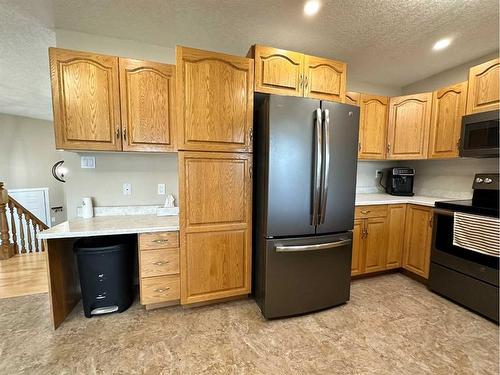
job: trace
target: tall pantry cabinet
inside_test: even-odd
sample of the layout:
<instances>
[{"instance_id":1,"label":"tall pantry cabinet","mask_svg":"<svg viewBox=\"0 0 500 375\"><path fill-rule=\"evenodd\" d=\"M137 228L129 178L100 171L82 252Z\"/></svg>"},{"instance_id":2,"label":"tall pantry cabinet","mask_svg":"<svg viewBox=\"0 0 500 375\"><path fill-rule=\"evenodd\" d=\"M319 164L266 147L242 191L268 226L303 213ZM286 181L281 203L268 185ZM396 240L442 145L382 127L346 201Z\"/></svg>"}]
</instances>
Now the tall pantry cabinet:
<instances>
[{"instance_id":1,"label":"tall pantry cabinet","mask_svg":"<svg viewBox=\"0 0 500 375\"><path fill-rule=\"evenodd\" d=\"M252 153L253 97L254 68L252 59L199 50L178 46L176 50L179 139L180 223L181 304L192 304L249 294L251 290L251 268L252 182Z\"/></svg>"}]
</instances>

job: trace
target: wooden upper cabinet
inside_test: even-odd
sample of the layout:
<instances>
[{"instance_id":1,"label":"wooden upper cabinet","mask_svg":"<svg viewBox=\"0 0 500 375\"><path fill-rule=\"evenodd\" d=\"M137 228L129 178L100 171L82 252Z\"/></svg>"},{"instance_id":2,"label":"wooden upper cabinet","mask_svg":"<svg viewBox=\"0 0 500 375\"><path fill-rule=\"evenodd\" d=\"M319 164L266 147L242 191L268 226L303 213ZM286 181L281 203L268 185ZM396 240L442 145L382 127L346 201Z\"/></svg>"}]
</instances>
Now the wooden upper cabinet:
<instances>
[{"instance_id":1,"label":"wooden upper cabinet","mask_svg":"<svg viewBox=\"0 0 500 375\"><path fill-rule=\"evenodd\" d=\"M220 151L251 152L252 148L253 100L253 85L254 79L253 60L246 58L182 47L178 46L176 50L177 70L177 94L178 106L179 150Z\"/></svg>"},{"instance_id":2,"label":"wooden upper cabinet","mask_svg":"<svg viewBox=\"0 0 500 375\"><path fill-rule=\"evenodd\" d=\"M500 59L498 58L473 67L469 71L467 106L467 114L493 110L497 110L500 108L499 85L499 77Z\"/></svg>"},{"instance_id":3,"label":"wooden upper cabinet","mask_svg":"<svg viewBox=\"0 0 500 375\"><path fill-rule=\"evenodd\" d=\"M390 98L387 147L388 151L388 159L398 159L402 160L417 159L425 159L427 155L429 131L431 116L432 93L417 94Z\"/></svg>"},{"instance_id":4,"label":"wooden upper cabinet","mask_svg":"<svg viewBox=\"0 0 500 375\"><path fill-rule=\"evenodd\" d=\"M465 113L467 93L467 82L463 82L458 84L443 88L434 92L432 102L432 110L428 156L430 158L449 158L458 157L459 153L459 141L461 133L461 125L462 117Z\"/></svg>"},{"instance_id":5,"label":"wooden upper cabinet","mask_svg":"<svg viewBox=\"0 0 500 375\"><path fill-rule=\"evenodd\" d=\"M251 268L252 198L252 179L251 175L252 155L248 153L184 152L179 152L179 161L181 246L181 304L195 303L248 294L251 290Z\"/></svg>"},{"instance_id":6,"label":"wooden upper cabinet","mask_svg":"<svg viewBox=\"0 0 500 375\"><path fill-rule=\"evenodd\" d=\"M175 79L175 66L125 58L119 58L121 105L121 115L123 146L123 150L130 151L175 151L175 134L174 124L175 118L174 101Z\"/></svg>"},{"instance_id":7,"label":"wooden upper cabinet","mask_svg":"<svg viewBox=\"0 0 500 375\"><path fill-rule=\"evenodd\" d=\"M358 151L358 158L372 160L385 158L386 144L387 119L388 113L388 98L384 96L371 95L367 94L361 94L359 102L360 110L360 123Z\"/></svg>"},{"instance_id":8,"label":"wooden upper cabinet","mask_svg":"<svg viewBox=\"0 0 500 375\"><path fill-rule=\"evenodd\" d=\"M121 150L120 124L120 102L118 76L118 58L109 56L51 48L49 49L56 147L60 149L85 150Z\"/></svg>"},{"instance_id":9,"label":"wooden upper cabinet","mask_svg":"<svg viewBox=\"0 0 500 375\"><path fill-rule=\"evenodd\" d=\"M345 63L317 57L304 55L304 96L317 99L324 100L343 102L345 101L346 77L347 66Z\"/></svg>"},{"instance_id":10,"label":"wooden upper cabinet","mask_svg":"<svg viewBox=\"0 0 500 375\"><path fill-rule=\"evenodd\" d=\"M359 106L361 93L355 92L350 91L345 93L345 102L346 104L355 105Z\"/></svg>"},{"instance_id":11,"label":"wooden upper cabinet","mask_svg":"<svg viewBox=\"0 0 500 375\"><path fill-rule=\"evenodd\" d=\"M426 278L428 277L430 262L430 251L432 235L432 209L428 207L413 205L407 205L403 260L403 268L423 277Z\"/></svg>"},{"instance_id":12,"label":"wooden upper cabinet","mask_svg":"<svg viewBox=\"0 0 500 375\"><path fill-rule=\"evenodd\" d=\"M303 96L303 78L304 55L300 53L259 45L254 45L248 54L255 59L255 91L265 93L296 96Z\"/></svg>"}]
</instances>

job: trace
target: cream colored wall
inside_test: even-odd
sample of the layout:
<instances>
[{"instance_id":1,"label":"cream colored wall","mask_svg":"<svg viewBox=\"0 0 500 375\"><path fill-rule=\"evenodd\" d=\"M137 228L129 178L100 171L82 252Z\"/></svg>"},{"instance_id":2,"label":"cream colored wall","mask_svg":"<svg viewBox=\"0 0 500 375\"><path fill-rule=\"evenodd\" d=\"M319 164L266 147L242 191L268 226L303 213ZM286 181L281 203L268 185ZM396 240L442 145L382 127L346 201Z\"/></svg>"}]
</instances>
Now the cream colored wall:
<instances>
[{"instance_id":1,"label":"cream colored wall","mask_svg":"<svg viewBox=\"0 0 500 375\"><path fill-rule=\"evenodd\" d=\"M52 122L24 117L0 114L0 181L4 182L7 189L38 188L49 188L49 202L51 207L60 206L65 206L65 197L62 183L55 180L50 172L54 163L63 157L63 153L55 151L53 126ZM67 211L60 213L51 212L55 224L65 220Z\"/></svg>"},{"instance_id":2,"label":"cream colored wall","mask_svg":"<svg viewBox=\"0 0 500 375\"><path fill-rule=\"evenodd\" d=\"M402 95L438 90L440 88L467 80L470 67L474 66L499 57L499 52L498 50L481 57L447 70L424 79L413 83L402 88Z\"/></svg>"},{"instance_id":3,"label":"cream colored wall","mask_svg":"<svg viewBox=\"0 0 500 375\"><path fill-rule=\"evenodd\" d=\"M95 206L157 205L162 205L165 201L166 195L157 195L157 184L166 184L166 192L174 195L177 206L178 190L177 153L164 154L128 153L81 153L64 152L65 164L69 171L65 187L68 211L68 218L77 217L77 207L81 205L81 198L86 197L92 197ZM80 159L82 155L96 156L96 169L80 169ZM128 183L132 184L131 195L123 195L123 183Z\"/></svg>"}]
</instances>

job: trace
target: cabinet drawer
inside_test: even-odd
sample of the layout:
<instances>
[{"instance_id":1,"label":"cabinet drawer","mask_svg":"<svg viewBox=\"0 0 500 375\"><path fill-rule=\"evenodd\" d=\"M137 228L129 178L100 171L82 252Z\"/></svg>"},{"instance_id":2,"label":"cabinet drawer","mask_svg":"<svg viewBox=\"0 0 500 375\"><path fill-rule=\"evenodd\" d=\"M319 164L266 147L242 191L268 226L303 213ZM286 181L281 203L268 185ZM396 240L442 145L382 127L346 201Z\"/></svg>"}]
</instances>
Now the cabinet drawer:
<instances>
[{"instance_id":1,"label":"cabinet drawer","mask_svg":"<svg viewBox=\"0 0 500 375\"><path fill-rule=\"evenodd\" d=\"M140 234L139 239L139 249L142 250L158 249L167 248L175 248L179 246L179 241L178 232L160 232L156 233L144 233Z\"/></svg>"},{"instance_id":2,"label":"cabinet drawer","mask_svg":"<svg viewBox=\"0 0 500 375\"><path fill-rule=\"evenodd\" d=\"M140 292L141 304L146 305L176 300L180 299L180 278L178 274L176 275L162 276L142 278L140 282Z\"/></svg>"},{"instance_id":3,"label":"cabinet drawer","mask_svg":"<svg viewBox=\"0 0 500 375\"><path fill-rule=\"evenodd\" d=\"M376 205L372 206L359 206L355 208L355 218L358 219L376 217L384 217L388 215L388 209L387 205Z\"/></svg>"},{"instance_id":4,"label":"cabinet drawer","mask_svg":"<svg viewBox=\"0 0 500 375\"><path fill-rule=\"evenodd\" d=\"M173 248L171 249L158 249L140 252L140 273L141 277L160 276L179 273L179 248Z\"/></svg>"}]
</instances>

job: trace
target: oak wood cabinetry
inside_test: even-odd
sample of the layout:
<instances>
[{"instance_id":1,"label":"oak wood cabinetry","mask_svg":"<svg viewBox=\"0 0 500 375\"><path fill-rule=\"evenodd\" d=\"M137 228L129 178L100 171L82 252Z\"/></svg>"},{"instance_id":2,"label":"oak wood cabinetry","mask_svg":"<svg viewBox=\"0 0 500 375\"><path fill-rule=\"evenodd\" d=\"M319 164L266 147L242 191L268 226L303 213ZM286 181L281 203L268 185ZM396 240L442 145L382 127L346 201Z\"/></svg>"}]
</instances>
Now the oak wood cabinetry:
<instances>
[{"instance_id":1,"label":"oak wood cabinetry","mask_svg":"<svg viewBox=\"0 0 500 375\"><path fill-rule=\"evenodd\" d=\"M432 235L432 208L410 204L408 204L406 213L405 234L402 267L425 278L428 278L430 259L430 251Z\"/></svg>"},{"instance_id":2,"label":"oak wood cabinetry","mask_svg":"<svg viewBox=\"0 0 500 375\"><path fill-rule=\"evenodd\" d=\"M248 56L255 59L255 91L265 93L296 96L301 96L319 99L344 102L346 85L346 64L342 62L306 55L300 53L259 45L251 46Z\"/></svg>"},{"instance_id":3,"label":"oak wood cabinetry","mask_svg":"<svg viewBox=\"0 0 500 375\"><path fill-rule=\"evenodd\" d=\"M50 48L49 52L56 145L58 149L93 150L102 150L106 151L121 150L120 100L118 74L118 57L81 52Z\"/></svg>"},{"instance_id":4,"label":"oak wood cabinetry","mask_svg":"<svg viewBox=\"0 0 500 375\"><path fill-rule=\"evenodd\" d=\"M251 232L252 203L251 153L182 152L179 155L181 250L181 304L189 304L249 294L251 290Z\"/></svg>"},{"instance_id":5,"label":"oak wood cabinetry","mask_svg":"<svg viewBox=\"0 0 500 375\"><path fill-rule=\"evenodd\" d=\"M125 58L119 58L119 68L121 103L121 118L123 145L123 151L161 151L166 152L175 150L175 128L174 124L175 118L174 100L175 94L175 66Z\"/></svg>"},{"instance_id":6,"label":"oak wood cabinetry","mask_svg":"<svg viewBox=\"0 0 500 375\"><path fill-rule=\"evenodd\" d=\"M177 81L179 136L178 149L184 150L245 152L251 152L252 148L253 116L253 91L254 75L253 60L247 58L177 46L176 50L177 70Z\"/></svg>"},{"instance_id":7,"label":"oak wood cabinetry","mask_svg":"<svg viewBox=\"0 0 500 375\"><path fill-rule=\"evenodd\" d=\"M387 158L396 160L425 159L427 155L430 122L431 118L432 92L390 98L388 129Z\"/></svg>"},{"instance_id":8,"label":"oak wood cabinetry","mask_svg":"<svg viewBox=\"0 0 500 375\"><path fill-rule=\"evenodd\" d=\"M493 110L500 108L499 77L500 59L498 58L473 67L469 71L467 106L467 114Z\"/></svg>"},{"instance_id":9,"label":"oak wood cabinetry","mask_svg":"<svg viewBox=\"0 0 500 375\"><path fill-rule=\"evenodd\" d=\"M56 148L73 150L128 151L175 151L175 135L173 102L174 94L175 66L169 65L76 51L49 48Z\"/></svg>"},{"instance_id":10,"label":"oak wood cabinetry","mask_svg":"<svg viewBox=\"0 0 500 375\"><path fill-rule=\"evenodd\" d=\"M402 263L402 252L404 241L405 226L406 204L392 204L388 206L388 219L387 223L388 227L387 232L388 239L387 240L387 249L385 263L385 269L400 268Z\"/></svg>"},{"instance_id":11,"label":"oak wood cabinetry","mask_svg":"<svg viewBox=\"0 0 500 375\"><path fill-rule=\"evenodd\" d=\"M350 92L346 92L345 98L345 102L346 104L355 105L359 105L360 96L361 94L357 92L349 91Z\"/></svg>"},{"instance_id":12,"label":"oak wood cabinetry","mask_svg":"<svg viewBox=\"0 0 500 375\"><path fill-rule=\"evenodd\" d=\"M375 160L385 158L386 143L387 123L388 109L389 99L384 96L365 94L361 94L359 99L360 113L358 155L359 159Z\"/></svg>"},{"instance_id":13,"label":"oak wood cabinetry","mask_svg":"<svg viewBox=\"0 0 500 375\"><path fill-rule=\"evenodd\" d=\"M351 276L359 275L363 273L364 240L364 219L354 219L353 236L352 251L351 272Z\"/></svg>"},{"instance_id":14,"label":"oak wood cabinetry","mask_svg":"<svg viewBox=\"0 0 500 375\"><path fill-rule=\"evenodd\" d=\"M177 304L180 298L180 282L179 251L178 232L156 232L152 233L143 233L139 234L139 270L140 300L142 304L149 308L161 307L166 305Z\"/></svg>"},{"instance_id":15,"label":"oak wood cabinetry","mask_svg":"<svg viewBox=\"0 0 500 375\"><path fill-rule=\"evenodd\" d=\"M467 82L462 82L438 90L433 93L432 108L428 155L429 158L449 158L458 157L459 153L459 146L461 130L461 123L462 117L465 113L467 93Z\"/></svg>"}]
</instances>

